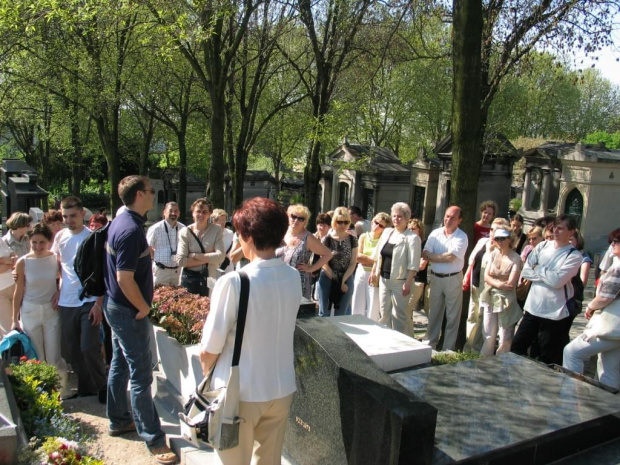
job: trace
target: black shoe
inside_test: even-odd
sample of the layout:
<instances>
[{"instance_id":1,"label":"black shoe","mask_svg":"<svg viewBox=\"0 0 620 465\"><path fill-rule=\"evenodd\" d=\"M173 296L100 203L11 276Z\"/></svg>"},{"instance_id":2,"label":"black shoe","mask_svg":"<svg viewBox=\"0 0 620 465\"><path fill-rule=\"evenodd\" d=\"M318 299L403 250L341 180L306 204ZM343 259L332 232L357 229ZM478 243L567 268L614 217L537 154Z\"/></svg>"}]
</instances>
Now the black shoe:
<instances>
[{"instance_id":1,"label":"black shoe","mask_svg":"<svg viewBox=\"0 0 620 465\"><path fill-rule=\"evenodd\" d=\"M103 389L98 392L98 399L99 403L104 404L104 406L107 402L107 389Z\"/></svg>"}]
</instances>

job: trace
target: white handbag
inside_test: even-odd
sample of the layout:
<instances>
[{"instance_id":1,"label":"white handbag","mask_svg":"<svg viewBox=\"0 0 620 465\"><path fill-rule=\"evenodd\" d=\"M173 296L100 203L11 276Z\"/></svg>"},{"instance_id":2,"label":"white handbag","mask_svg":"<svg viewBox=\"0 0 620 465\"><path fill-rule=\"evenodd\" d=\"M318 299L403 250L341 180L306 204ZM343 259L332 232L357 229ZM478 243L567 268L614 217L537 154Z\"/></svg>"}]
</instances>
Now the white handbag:
<instances>
[{"instance_id":1,"label":"white handbag","mask_svg":"<svg viewBox=\"0 0 620 465\"><path fill-rule=\"evenodd\" d=\"M199 446L199 441L203 442L218 450L226 450L236 447L239 443L239 425L245 420L239 416L239 397L240 393L239 362L246 317L249 292L249 280L245 272L239 272L241 280L241 291L232 364L227 386L209 391L214 367L198 386L184 407L184 411L178 413L181 421L181 430L183 437L195 445Z\"/></svg>"},{"instance_id":2,"label":"white handbag","mask_svg":"<svg viewBox=\"0 0 620 465\"><path fill-rule=\"evenodd\" d=\"M620 299L616 299L602 310L597 310L593 315L584 332L588 336L588 340L597 337L603 339L620 340Z\"/></svg>"}]
</instances>

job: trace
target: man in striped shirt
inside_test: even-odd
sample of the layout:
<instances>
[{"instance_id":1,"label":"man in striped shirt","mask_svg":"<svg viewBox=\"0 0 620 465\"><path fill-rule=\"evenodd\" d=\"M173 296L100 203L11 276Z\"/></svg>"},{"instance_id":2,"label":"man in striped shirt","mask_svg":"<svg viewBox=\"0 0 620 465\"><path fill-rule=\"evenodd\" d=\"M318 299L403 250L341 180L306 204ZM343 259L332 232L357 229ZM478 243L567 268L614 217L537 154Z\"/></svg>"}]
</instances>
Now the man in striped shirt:
<instances>
[{"instance_id":1,"label":"man in striped shirt","mask_svg":"<svg viewBox=\"0 0 620 465\"><path fill-rule=\"evenodd\" d=\"M178 232L185 226L177 220L180 214L179 205L175 202L168 202L165 206L163 212L164 219L156 223L149 228L147 234L147 240L153 251L153 260L152 267L153 271L154 285L179 285L180 279L180 268L175 260L177 252L178 242Z\"/></svg>"}]
</instances>

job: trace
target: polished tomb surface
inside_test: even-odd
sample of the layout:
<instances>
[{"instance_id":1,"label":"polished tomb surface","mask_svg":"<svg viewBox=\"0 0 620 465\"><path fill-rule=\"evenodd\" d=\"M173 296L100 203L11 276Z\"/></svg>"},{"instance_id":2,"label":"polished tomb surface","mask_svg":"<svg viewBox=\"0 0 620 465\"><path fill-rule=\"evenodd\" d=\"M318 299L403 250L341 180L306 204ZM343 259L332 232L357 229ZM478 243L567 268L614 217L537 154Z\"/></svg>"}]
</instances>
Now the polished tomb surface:
<instances>
[{"instance_id":1,"label":"polished tomb surface","mask_svg":"<svg viewBox=\"0 0 620 465\"><path fill-rule=\"evenodd\" d=\"M433 464L464 463L516 463L541 464L566 457L618 437L620 433L620 397L525 358L510 353L476 360L393 374L393 378L408 390L438 409Z\"/></svg>"},{"instance_id":2,"label":"polished tomb surface","mask_svg":"<svg viewBox=\"0 0 620 465\"><path fill-rule=\"evenodd\" d=\"M325 318L298 319L295 334L295 362L297 389L290 412L283 453L292 463L302 465L375 464L431 464L435 431L436 410L400 385L381 369L340 329Z\"/></svg>"}]
</instances>

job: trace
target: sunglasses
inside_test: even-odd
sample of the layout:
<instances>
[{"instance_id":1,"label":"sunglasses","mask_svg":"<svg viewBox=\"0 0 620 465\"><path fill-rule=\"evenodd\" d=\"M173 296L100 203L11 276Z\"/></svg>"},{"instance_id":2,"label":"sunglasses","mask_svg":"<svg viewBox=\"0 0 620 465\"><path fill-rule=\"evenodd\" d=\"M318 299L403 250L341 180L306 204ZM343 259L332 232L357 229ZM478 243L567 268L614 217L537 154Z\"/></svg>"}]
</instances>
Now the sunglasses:
<instances>
[{"instance_id":1,"label":"sunglasses","mask_svg":"<svg viewBox=\"0 0 620 465\"><path fill-rule=\"evenodd\" d=\"M376 226L381 228L385 228L386 227L379 222L374 220L373 221L373 222Z\"/></svg>"},{"instance_id":2,"label":"sunglasses","mask_svg":"<svg viewBox=\"0 0 620 465\"><path fill-rule=\"evenodd\" d=\"M507 237L498 237L493 239L497 242L502 242L508 239Z\"/></svg>"},{"instance_id":3,"label":"sunglasses","mask_svg":"<svg viewBox=\"0 0 620 465\"><path fill-rule=\"evenodd\" d=\"M543 236L537 236L533 237L529 237L528 240L529 241L535 241L543 238L541 237Z\"/></svg>"},{"instance_id":4,"label":"sunglasses","mask_svg":"<svg viewBox=\"0 0 620 465\"><path fill-rule=\"evenodd\" d=\"M336 223L340 225L346 225L350 224L350 221L346 220L337 220Z\"/></svg>"},{"instance_id":5,"label":"sunglasses","mask_svg":"<svg viewBox=\"0 0 620 465\"><path fill-rule=\"evenodd\" d=\"M290 215L290 219L294 221L298 221L305 222L306 220L306 218L302 216L299 216L292 214Z\"/></svg>"}]
</instances>

